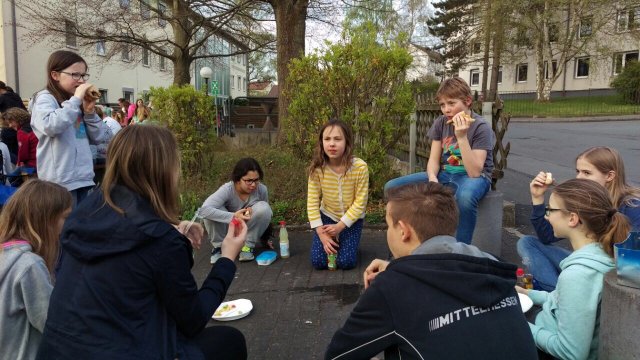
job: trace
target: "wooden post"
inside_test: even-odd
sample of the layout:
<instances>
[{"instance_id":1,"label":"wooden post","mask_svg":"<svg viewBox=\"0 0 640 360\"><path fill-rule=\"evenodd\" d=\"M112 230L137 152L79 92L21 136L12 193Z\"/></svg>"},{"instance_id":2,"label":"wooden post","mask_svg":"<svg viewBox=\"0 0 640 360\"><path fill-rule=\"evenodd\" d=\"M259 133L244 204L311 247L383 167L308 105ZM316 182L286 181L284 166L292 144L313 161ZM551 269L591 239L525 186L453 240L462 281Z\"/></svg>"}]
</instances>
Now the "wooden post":
<instances>
[{"instance_id":1,"label":"wooden post","mask_svg":"<svg viewBox=\"0 0 640 360\"><path fill-rule=\"evenodd\" d=\"M416 163L416 154L417 132L417 116L415 112L411 116L410 124L409 143L409 168L410 174L415 171Z\"/></svg>"},{"instance_id":2,"label":"wooden post","mask_svg":"<svg viewBox=\"0 0 640 360\"><path fill-rule=\"evenodd\" d=\"M484 119L489 123L487 124L492 124L493 112L493 102L483 102L482 105L482 115Z\"/></svg>"}]
</instances>

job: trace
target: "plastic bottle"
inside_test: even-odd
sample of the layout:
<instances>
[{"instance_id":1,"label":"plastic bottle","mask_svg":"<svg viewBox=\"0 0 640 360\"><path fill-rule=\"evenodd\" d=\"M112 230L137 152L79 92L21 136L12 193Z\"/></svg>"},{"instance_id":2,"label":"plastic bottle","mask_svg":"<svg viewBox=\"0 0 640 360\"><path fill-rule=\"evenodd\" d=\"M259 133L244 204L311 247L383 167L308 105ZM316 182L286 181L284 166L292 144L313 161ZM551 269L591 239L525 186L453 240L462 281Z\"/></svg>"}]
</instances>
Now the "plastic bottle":
<instances>
[{"instance_id":1,"label":"plastic bottle","mask_svg":"<svg viewBox=\"0 0 640 360\"><path fill-rule=\"evenodd\" d=\"M332 254L328 254L328 270L332 270L332 271L337 269L336 261L337 255L334 253L330 253Z\"/></svg>"},{"instance_id":2,"label":"plastic bottle","mask_svg":"<svg viewBox=\"0 0 640 360\"><path fill-rule=\"evenodd\" d=\"M290 255L289 248L289 244L288 233L286 229L286 223L285 221L281 221L279 222L280 226L279 240L280 254L281 258L288 258Z\"/></svg>"},{"instance_id":3,"label":"plastic bottle","mask_svg":"<svg viewBox=\"0 0 640 360\"><path fill-rule=\"evenodd\" d=\"M516 284L516 285L521 287L525 289L533 289L533 278L531 274L526 274L522 268L518 268L516 272L517 279Z\"/></svg>"}]
</instances>

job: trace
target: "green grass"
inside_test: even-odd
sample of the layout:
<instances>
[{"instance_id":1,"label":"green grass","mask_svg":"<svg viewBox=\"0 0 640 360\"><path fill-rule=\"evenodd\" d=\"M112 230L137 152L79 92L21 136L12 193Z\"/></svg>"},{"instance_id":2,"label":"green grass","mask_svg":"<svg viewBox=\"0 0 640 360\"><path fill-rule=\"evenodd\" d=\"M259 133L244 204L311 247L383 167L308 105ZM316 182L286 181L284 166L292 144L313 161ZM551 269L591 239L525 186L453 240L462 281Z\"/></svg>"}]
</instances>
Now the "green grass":
<instances>
[{"instance_id":1,"label":"green grass","mask_svg":"<svg viewBox=\"0 0 640 360\"><path fill-rule=\"evenodd\" d=\"M573 97L562 98L558 97L554 98L548 103L540 103L530 99L504 100L504 111L512 113L512 117L568 117L587 116L610 115L623 115L640 114L640 105L625 103L623 99L617 95L611 95L609 96Z\"/></svg>"}]
</instances>

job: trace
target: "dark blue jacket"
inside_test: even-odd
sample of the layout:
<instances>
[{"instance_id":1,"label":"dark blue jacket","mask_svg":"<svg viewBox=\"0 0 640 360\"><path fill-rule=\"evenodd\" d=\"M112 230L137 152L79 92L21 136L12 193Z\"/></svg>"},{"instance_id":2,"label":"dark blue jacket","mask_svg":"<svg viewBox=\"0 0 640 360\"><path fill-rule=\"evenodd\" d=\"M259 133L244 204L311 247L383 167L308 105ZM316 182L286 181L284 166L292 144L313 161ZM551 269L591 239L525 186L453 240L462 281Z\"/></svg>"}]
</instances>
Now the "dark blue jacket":
<instances>
[{"instance_id":1,"label":"dark blue jacket","mask_svg":"<svg viewBox=\"0 0 640 360\"><path fill-rule=\"evenodd\" d=\"M192 248L188 240L171 225L157 216L148 201L124 187L115 187L111 194L115 203L124 210L125 215L121 215L105 204L101 191L94 192L78 206L66 221L61 237L63 253L50 303L48 315L38 359L163 359L188 358L183 352L189 348L187 338L195 336L201 332L224 297L235 275L235 263L223 257L215 264L199 291L190 270L193 263Z\"/></svg>"}]
</instances>

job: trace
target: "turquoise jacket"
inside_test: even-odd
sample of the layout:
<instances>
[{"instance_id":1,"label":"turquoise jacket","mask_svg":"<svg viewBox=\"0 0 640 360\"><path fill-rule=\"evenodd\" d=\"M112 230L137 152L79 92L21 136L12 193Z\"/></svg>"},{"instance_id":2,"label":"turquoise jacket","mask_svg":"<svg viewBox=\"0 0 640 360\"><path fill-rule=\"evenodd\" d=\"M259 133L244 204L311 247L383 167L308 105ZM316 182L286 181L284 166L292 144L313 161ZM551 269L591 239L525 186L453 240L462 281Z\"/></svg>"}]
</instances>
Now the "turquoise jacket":
<instances>
[{"instance_id":1,"label":"turquoise jacket","mask_svg":"<svg viewBox=\"0 0 640 360\"><path fill-rule=\"evenodd\" d=\"M561 270L556 288L553 292L531 290L529 294L535 305L541 305L543 309L536 318L535 324L529 324L537 347L550 354L561 359L597 359L599 327L599 311L605 274L614 268L614 260L605 253L600 244L593 243L585 246L571 254L560 263Z\"/></svg>"}]
</instances>

